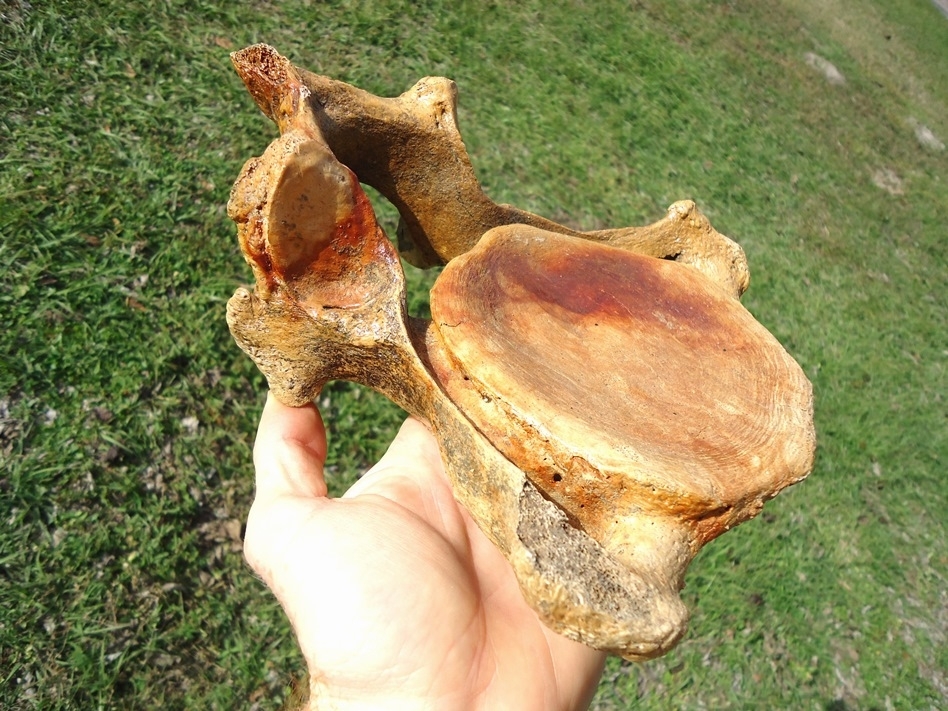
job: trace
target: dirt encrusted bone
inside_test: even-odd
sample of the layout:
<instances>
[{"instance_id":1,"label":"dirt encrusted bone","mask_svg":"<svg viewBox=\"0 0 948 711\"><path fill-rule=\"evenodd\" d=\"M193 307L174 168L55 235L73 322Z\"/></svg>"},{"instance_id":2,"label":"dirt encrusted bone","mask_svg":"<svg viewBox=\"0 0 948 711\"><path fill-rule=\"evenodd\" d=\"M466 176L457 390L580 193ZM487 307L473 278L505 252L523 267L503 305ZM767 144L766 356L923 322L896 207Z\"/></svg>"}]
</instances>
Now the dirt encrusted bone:
<instances>
[{"instance_id":1,"label":"dirt encrusted bone","mask_svg":"<svg viewBox=\"0 0 948 711\"><path fill-rule=\"evenodd\" d=\"M352 380L374 388L429 424L438 438L455 496L512 565L526 600L549 627L575 640L635 660L666 653L684 634L688 614L679 596L687 566L703 544L759 512L765 501L810 472L814 446L811 387L798 365L737 300L748 284L747 264L740 246L715 231L691 200L674 203L665 218L652 225L582 233L513 207L493 203L481 190L457 128L455 84L448 79L427 78L392 100L298 68L265 44L235 52L232 60L258 106L278 124L281 134L261 156L249 160L235 183L228 208L256 285L238 289L228 304L227 320L236 341L260 368L277 398L294 407L308 402L332 379ZM375 187L399 209L402 255L422 265L448 263L432 290L432 321L409 318L405 308L405 282L397 251L381 229L360 182Z\"/></svg>"},{"instance_id":2,"label":"dirt encrusted bone","mask_svg":"<svg viewBox=\"0 0 948 711\"><path fill-rule=\"evenodd\" d=\"M574 526L560 508L546 499L532 486L525 485L519 503L518 537L529 553L540 578L559 591L559 595L550 595L561 609L570 610L568 616L557 610L548 610L542 603L538 612L542 618L555 620L561 631L578 640L605 650L634 658L650 658L670 649L684 633L688 617L687 610L677 595L669 595L667 587L655 585L612 557L593 539ZM588 629L595 629L595 635L588 635Z\"/></svg>"}]
</instances>

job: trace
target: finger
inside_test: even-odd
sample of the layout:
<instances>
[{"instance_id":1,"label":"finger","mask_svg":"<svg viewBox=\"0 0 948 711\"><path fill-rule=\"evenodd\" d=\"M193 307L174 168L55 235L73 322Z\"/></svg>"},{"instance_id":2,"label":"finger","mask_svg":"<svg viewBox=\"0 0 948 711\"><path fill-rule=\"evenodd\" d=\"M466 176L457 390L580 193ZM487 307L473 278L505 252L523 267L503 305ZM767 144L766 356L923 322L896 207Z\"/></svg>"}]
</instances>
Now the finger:
<instances>
[{"instance_id":1,"label":"finger","mask_svg":"<svg viewBox=\"0 0 948 711\"><path fill-rule=\"evenodd\" d=\"M324 467L327 449L325 428L318 410L311 404L296 408L283 405L272 394L268 394L261 418L254 446L254 461L256 472L256 499L265 500L285 495L305 497L326 497L327 491L324 475Z\"/></svg>"}]
</instances>

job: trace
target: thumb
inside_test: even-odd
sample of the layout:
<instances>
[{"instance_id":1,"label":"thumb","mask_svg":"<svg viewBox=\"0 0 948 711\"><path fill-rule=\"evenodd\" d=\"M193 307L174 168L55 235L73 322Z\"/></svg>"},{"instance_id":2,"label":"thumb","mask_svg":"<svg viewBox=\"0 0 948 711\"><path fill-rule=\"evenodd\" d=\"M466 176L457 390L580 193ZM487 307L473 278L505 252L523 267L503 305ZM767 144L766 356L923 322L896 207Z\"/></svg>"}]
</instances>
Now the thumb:
<instances>
[{"instance_id":1,"label":"thumb","mask_svg":"<svg viewBox=\"0 0 948 711\"><path fill-rule=\"evenodd\" d=\"M444 485L446 480L438 441L427 426L422 421L410 416L402 425L383 457L344 494L344 498L352 498L368 491L377 490L378 485L392 477L404 476L421 486Z\"/></svg>"}]
</instances>

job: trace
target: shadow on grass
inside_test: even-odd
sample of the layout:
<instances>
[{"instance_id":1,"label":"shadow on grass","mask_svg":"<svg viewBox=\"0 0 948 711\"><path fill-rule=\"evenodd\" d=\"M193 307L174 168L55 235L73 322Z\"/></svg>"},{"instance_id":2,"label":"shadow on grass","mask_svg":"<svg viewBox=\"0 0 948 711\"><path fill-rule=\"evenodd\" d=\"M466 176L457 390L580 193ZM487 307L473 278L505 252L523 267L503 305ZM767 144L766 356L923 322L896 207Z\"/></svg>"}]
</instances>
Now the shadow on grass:
<instances>
[{"instance_id":1,"label":"shadow on grass","mask_svg":"<svg viewBox=\"0 0 948 711\"><path fill-rule=\"evenodd\" d=\"M827 702L824 707L825 711L855 711L856 706L852 706L842 699L834 699L834 700ZM881 707L875 706L871 706L866 709L866 711L882 711Z\"/></svg>"}]
</instances>

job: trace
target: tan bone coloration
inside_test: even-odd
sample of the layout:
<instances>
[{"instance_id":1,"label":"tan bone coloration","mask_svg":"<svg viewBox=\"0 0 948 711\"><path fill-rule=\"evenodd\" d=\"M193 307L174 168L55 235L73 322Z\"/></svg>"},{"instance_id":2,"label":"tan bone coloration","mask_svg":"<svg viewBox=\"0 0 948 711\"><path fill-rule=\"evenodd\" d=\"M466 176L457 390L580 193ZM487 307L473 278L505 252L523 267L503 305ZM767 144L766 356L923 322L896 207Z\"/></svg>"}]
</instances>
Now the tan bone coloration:
<instances>
[{"instance_id":1,"label":"tan bone coloration","mask_svg":"<svg viewBox=\"0 0 948 711\"><path fill-rule=\"evenodd\" d=\"M380 191L400 212L399 243L408 262L420 267L440 265L470 250L488 229L507 224L525 224L549 231L583 237L658 258L672 259L698 268L738 298L747 288L750 276L742 247L715 231L690 199L674 203L669 209L666 218L652 225L581 233L512 206L495 204L481 189L458 129L456 84L443 77L425 77L398 98L381 98L341 82L297 68L268 45L254 45L232 55L234 65L259 107L282 128L297 113L285 90L289 85L301 86L312 120L339 161L350 168L362 182Z\"/></svg>"},{"instance_id":2,"label":"tan bone coloration","mask_svg":"<svg viewBox=\"0 0 948 711\"><path fill-rule=\"evenodd\" d=\"M810 472L814 447L811 387L797 364L736 299L748 285L747 265L740 247L716 232L689 200L673 204L666 219L646 227L579 233L512 207L492 203L479 187L457 129L454 83L427 78L397 99L384 99L297 68L270 47L259 44L233 54L234 63L258 105L278 124L281 134L260 157L248 161L233 188L229 209L257 285L239 289L228 304L227 321L239 346L253 358L281 402L297 406L312 400L329 379L347 379L373 387L432 426L456 496L510 562L528 602L549 627L571 638L633 660L666 653L684 633L688 614L679 597L687 565L703 544L759 512L765 501ZM432 322L410 318L405 311L405 283L397 253L378 225L360 180L381 190L400 210L403 233L419 263L449 262L432 290Z\"/></svg>"}]
</instances>

